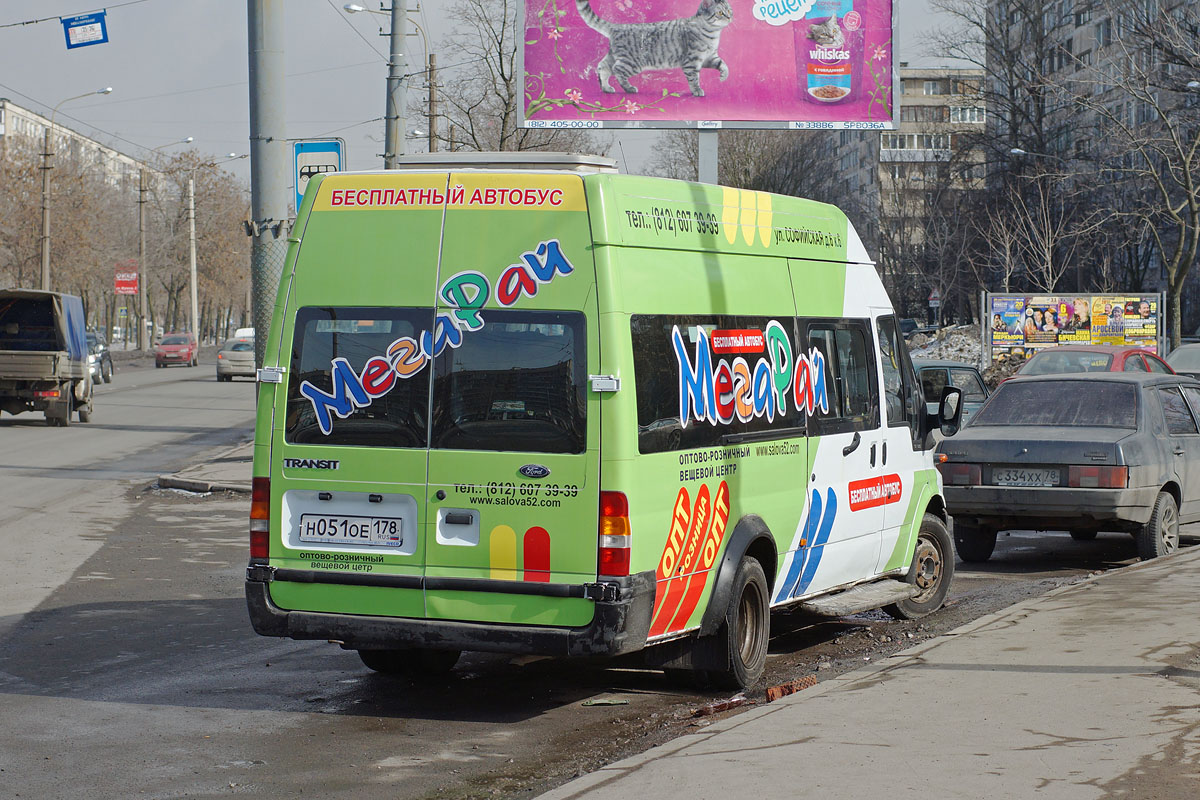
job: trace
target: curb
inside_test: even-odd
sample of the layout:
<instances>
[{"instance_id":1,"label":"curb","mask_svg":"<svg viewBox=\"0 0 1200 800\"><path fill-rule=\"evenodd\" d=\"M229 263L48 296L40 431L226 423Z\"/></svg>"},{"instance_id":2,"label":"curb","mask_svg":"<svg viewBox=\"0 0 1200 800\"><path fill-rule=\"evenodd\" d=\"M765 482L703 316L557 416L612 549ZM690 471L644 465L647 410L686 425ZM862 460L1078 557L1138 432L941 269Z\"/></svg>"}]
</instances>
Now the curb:
<instances>
[{"instance_id":1,"label":"curb","mask_svg":"<svg viewBox=\"0 0 1200 800\"><path fill-rule=\"evenodd\" d=\"M204 463L170 475L160 475L157 480L158 487L175 489L199 493L206 493L216 491L226 491L244 494L252 493L252 485L249 481L243 482L230 482L218 480L207 480L195 477L187 477L188 473L201 472L210 468L213 464L226 459L231 455L252 446L252 442L244 442L234 447L219 453Z\"/></svg>"}]
</instances>

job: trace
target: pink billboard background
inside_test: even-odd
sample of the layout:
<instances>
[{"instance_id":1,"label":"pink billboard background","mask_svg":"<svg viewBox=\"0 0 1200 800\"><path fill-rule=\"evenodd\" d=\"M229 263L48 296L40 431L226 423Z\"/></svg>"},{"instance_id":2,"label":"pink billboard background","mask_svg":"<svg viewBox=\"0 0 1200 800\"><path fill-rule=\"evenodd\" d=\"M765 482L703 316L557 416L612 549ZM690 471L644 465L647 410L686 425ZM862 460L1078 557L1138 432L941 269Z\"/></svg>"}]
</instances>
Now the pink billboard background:
<instances>
[{"instance_id":1,"label":"pink billboard background","mask_svg":"<svg viewBox=\"0 0 1200 800\"><path fill-rule=\"evenodd\" d=\"M718 121L751 128L756 121L773 128L800 122L806 127L833 127L830 123L867 123L858 127L892 127L893 0L727 0L733 20L721 30L717 54L728 67L728 78L722 82L717 68L701 68L699 81L704 96L694 96L681 67L647 70L628 78L638 92L627 93L613 76L608 82L615 92L602 92L597 68L609 51L610 38L585 23L575 0L525 0L524 32L525 126L531 127L571 125L571 121L597 121L604 127L678 127L679 123ZM703 0L590 0L590 8L602 20L620 25L695 17ZM849 56L840 60L814 60L812 27L828 19L813 15L832 12L845 32L834 34L834 48L819 55ZM849 88L816 86L822 80ZM820 76L840 72L840 81Z\"/></svg>"}]
</instances>

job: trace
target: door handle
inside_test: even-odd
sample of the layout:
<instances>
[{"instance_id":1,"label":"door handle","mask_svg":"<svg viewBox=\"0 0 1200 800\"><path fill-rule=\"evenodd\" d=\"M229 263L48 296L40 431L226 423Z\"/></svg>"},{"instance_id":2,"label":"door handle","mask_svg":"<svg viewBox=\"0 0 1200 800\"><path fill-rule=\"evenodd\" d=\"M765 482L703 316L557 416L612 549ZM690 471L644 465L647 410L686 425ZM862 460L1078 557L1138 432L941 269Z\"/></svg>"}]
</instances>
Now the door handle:
<instances>
[{"instance_id":1,"label":"door handle","mask_svg":"<svg viewBox=\"0 0 1200 800\"><path fill-rule=\"evenodd\" d=\"M861 442L861 435L856 431L850 444L843 448L843 456L848 456L857 449Z\"/></svg>"},{"instance_id":2,"label":"door handle","mask_svg":"<svg viewBox=\"0 0 1200 800\"><path fill-rule=\"evenodd\" d=\"M882 445L882 464L886 466L887 460L887 442L885 441Z\"/></svg>"},{"instance_id":3,"label":"door handle","mask_svg":"<svg viewBox=\"0 0 1200 800\"><path fill-rule=\"evenodd\" d=\"M877 447L875 443L872 443L870 450L870 464L873 468L876 463L876 451Z\"/></svg>"},{"instance_id":4,"label":"door handle","mask_svg":"<svg viewBox=\"0 0 1200 800\"><path fill-rule=\"evenodd\" d=\"M468 513L449 513L444 517L446 524L455 525L470 525L473 521L473 516Z\"/></svg>"}]
</instances>

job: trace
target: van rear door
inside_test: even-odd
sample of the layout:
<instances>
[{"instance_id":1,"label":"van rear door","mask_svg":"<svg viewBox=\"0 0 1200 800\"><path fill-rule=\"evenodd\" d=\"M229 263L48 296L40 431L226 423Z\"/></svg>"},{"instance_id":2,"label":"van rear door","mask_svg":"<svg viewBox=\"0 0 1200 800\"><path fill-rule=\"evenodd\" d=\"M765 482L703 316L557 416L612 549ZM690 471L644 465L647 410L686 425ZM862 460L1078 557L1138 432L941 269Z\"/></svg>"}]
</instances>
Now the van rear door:
<instances>
[{"instance_id":1,"label":"van rear door","mask_svg":"<svg viewBox=\"0 0 1200 800\"><path fill-rule=\"evenodd\" d=\"M589 386L588 364L599 363L598 313L589 223L582 179L578 175L467 173L451 175L444 229L434 331L425 348L433 354L427 506L424 528L426 611L428 618L580 627L592 620L593 603L583 598L583 585L596 581L599 456L599 401Z\"/></svg>"}]
</instances>

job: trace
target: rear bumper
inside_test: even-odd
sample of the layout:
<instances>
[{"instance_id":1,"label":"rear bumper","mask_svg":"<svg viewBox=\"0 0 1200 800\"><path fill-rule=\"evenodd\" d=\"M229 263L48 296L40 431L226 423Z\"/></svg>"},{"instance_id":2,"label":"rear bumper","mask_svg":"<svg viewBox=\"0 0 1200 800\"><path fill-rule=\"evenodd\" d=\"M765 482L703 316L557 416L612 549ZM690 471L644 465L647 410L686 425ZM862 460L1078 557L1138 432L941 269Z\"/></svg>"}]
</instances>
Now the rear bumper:
<instances>
[{"instance_id":1,"label":"rear bumper","mask_svg":"<svg viewBox=\"0 0 1200 800\"><path fill-rule=\"evenodd\" d=\"M593 621L587 626L574 628L465 622L414 618L401 618L284 610L272 603L268 580L261 579L261 570L251 567L245 586L249 616L257 634L304 640L336 640L348 649L422 648L571 657L613 656L636 651L645 646L655 597L655 572L649 571L622 578L606 578L602 584L605 599L596 600Z\"/></svg>"},{"instance_id":2,"label":"rear bumper","mask_svg":"<svg viewBox=\"0 0 1200 800\"><path fill-rule=\"evenodd\" d=\"M256 369L253 362L246 364L240 364L228 362L224 360L218 360L216 367L216 374L221 375L243 376L256 377Z\"/></svg>"},{"instance_id":3,"label":"rear bumper","mask_svg":"<svg viewBox=\"0 0 1200 800\"><path fill-rule=\"evenodd\" d=\"M1035 529L1081 527L1093 523L1126 523L1131 526L1148 523L1159 490L1156 486L1121 489L1094 489L1054 487L1032 488L946 485L943 490L948 510L961 522L1006 528L1023 527Z\"/></svg>"}]
</instances>

